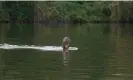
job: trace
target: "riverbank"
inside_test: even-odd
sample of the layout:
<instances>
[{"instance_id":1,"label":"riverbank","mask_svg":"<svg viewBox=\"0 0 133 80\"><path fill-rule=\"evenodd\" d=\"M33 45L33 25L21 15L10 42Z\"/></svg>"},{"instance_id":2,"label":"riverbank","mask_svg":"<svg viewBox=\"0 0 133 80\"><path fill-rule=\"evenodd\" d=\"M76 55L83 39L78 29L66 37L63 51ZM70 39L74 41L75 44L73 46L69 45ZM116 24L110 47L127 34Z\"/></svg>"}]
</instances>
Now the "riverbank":
<instances>
[{"instance_id":1,"label":"riverbank","mask_svg":"<svg viewBox=\"0 0 133 80\"><path fill-rule=\"evenodd\" d=\"M93 23L122 23L120 24L125 23L133 24L133 21L110 21L112 20L108 21L110 20L106 21L95 21L97 20L93 21L87 21L89 22L85 21L84 22L82 21L78 21L64 20L42 20L38 21L30 20L18 20L14 21L6 20L0 20L0 23L15 23L26 24L24 23L31 24L35 23L42 24L80 24Z\"/></svg>"}]
</instances>

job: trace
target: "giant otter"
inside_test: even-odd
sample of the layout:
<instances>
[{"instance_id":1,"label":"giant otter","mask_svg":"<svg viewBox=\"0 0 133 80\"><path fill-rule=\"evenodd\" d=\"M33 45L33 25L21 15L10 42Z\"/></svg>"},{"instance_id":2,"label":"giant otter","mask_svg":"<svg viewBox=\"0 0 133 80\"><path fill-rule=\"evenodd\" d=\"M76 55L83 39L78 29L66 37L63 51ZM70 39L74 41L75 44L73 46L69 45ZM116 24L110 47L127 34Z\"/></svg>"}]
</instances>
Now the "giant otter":
<instances>
[{"instance_id":1,"label":"giant otter","mask_svg":"<svg viewBox=\"0 0 133 80\"><path fill-rule=\"evenodd\" d=\"M63 40L63 46L62 44L63 50L63 51L66 50L68 50L70 42L70 39L67 37L66 36Z\"/></svg>"}]
</instances>

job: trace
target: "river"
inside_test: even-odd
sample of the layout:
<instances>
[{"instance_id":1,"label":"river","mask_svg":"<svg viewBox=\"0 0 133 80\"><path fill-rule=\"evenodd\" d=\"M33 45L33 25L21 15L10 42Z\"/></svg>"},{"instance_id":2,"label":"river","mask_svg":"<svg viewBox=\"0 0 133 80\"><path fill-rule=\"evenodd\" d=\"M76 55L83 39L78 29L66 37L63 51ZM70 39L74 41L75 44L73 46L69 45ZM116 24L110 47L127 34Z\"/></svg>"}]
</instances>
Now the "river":
<instances>
[{"instance_id":1,"label":"river","mask_svg":"<svg viewBox=\"0 0 133 80\"><path fill-rule=\"evenodd\" d=\"M97 24L91 23L87 23L89 24L81 24L83 25L77 24L78 25L60 24L49 25L39 24L0 24L0 60L0 80L132 80L133 78L133 25L131 24L121 24L101 23ZM57 46L61 47L62 43L62 39L66 36L68 36L71 40L70 48L71 47L75 47L78 49L76 50L70 50L68 54L64 56L62 51L51 50L34 49L36 48L34 47L42 48L44 47L42 46ZM16 45L16 47L21 46L19 49L11 49L9 48L13 47L8 45ZM25 48L21 49L24 45L35 48ZM5 45L6 47L7 48L3 48L1 45Z\"/></svg>"}]
</instances>

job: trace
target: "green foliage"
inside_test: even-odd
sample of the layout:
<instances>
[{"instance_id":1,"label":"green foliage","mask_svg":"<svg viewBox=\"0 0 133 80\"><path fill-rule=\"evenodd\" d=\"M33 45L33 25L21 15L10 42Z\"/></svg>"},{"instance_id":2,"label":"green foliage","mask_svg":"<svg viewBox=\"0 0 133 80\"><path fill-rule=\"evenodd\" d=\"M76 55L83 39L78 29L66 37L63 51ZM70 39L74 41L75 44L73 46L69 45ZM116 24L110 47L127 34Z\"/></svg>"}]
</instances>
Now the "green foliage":
<instances>
[{"instance_id":1,"label":"green foliage","mask_svg":"<svg viewBox=\"0 0 133 80\"><path fill-rule=\"evenodd\" d=\"M35 18L37 15L37 19L40 18L40 19L38 20L43 19L46 17L50 20L61 20L59 21L65 20L75 22L81 22L98 21L105 21L110 19L113 18L112 20L133 20L132 16L133 12L133 9L132 2L121 2L101 1L38 1L32 2L34 1L18 2L19 1L10 2L6 1L8 2L1 1L0 4L0 20L34 20L34 16ZM39 15L41 16L38 17L38 15Z\"/></svg>"},{"instance_id":2,"label":"green foliage","mask_svg":"<svg viewBox=\"0 0 133 80\"><path fill-rule=\"evenodd\" d=\"M5 20L9 20L9 15L7 11L7 10L4 5L6 3L1 1L0 4L0 21Z\"/></svg>"},{"instance_id":3,"label":"green foliage","mask_svg":"<svg viewBox=\"0 0 133 80\"><path fill-rule=\"evenodd\" d=\"M92 1L94 2L90 1L84 2L79 1L69 2L61 1L63 2L59 1L61 2L57 1L59 2L50 2L52 3L46 2L38 2L38 5L45 14L46 15L50 17L54 17L54 18L62 20L62 19L65 20L73 20L71 21L76 20L85 21L89 22L87 21L98 20L104 20L102 19L106 20L108 19L111 13L112 12L107 12L110 11L110 8L105 8L109 6L107 5L112 3L110 2L98 2Z\"/></svg>"},{"instance_id":4,"label":"green foliage","mask_svg":"<svg viewBox=\"0 0 133 80\"><path fill-rule=\"evenodd\" d=\"M0 19L8 19L6 18L13 20L18 20L33 19L35 15L36 11L41 11L39 12L43 14L39 17L46 17L50 19L59 20L65 20L81 22L95 21L100 20L108 20L110 15L111 15L111 11L109 5L113 2L93 1L43 1L29 2L31 1L24 2L20 2L14 1L16 2L0 2ZM4 7L2 6L5 5Z\"/></svg>"},{"instance_id":5,"label":"green foliage","mask_svg":"<svg viewBox=\"0 0 133 80\"><path fill-rule=\"evenodd\" d=\"M39 20L43 20L41 19L47 18L50 20L61 20L59 21L65 20L73 22L81 22L98 21L105 21L110 19L115 20L130 20L128 21L133 20L133 2L121 2L101 1L33 1L27 1L21 2L17 1L11 2L5 1L7 2L1 1L0 4L0 21L3 20L8 20L12 21L17 20L17 21L22 20L33 20L37 18Z\"/></svg>"}]
</instances>

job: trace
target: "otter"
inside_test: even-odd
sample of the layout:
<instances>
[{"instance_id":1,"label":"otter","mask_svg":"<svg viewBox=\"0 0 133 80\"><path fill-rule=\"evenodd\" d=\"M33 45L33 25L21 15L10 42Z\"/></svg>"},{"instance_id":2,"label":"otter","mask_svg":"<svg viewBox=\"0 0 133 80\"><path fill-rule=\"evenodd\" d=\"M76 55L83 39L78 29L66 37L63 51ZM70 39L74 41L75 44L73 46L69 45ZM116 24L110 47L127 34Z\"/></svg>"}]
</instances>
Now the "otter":
<instances>
[{"instance_id":1,"label":"otter","mask_svg":"<svg viewBox=\"0 0 133 80\"><path fill-rule=\"evenodd\" d=\"M70 38L66 37L64 37L63 40L62 44L63 52L63 59L64 63L63 61L64 65L64 66L68 66L69 60L69 48L70 42Z\"/></svg>"},{"instance_id":2,"label":"otter","mask_svg":"<svg viewBox=\"0 0 133 80\"><path fill-rule=\"evenodd\" d=\"M63 39L63 46L62 44L63 49L64 50L62 51L67 50L69 49L70 39L71 38L66 37Z\"/></svg>"}]
</instances>

